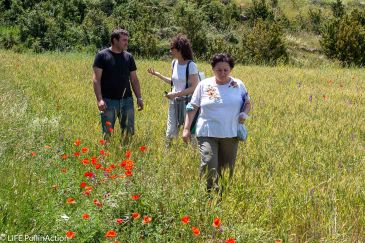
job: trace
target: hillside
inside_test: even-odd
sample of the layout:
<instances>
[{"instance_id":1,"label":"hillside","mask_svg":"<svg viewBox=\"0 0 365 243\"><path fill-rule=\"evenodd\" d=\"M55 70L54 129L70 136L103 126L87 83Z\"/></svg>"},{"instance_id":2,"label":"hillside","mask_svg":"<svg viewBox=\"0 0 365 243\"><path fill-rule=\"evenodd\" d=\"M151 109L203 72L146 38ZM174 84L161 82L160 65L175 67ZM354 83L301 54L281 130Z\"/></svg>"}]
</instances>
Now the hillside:
<instances>
[{"instance_id":1,"label":"hillside","mask_svg":"<svg viewBox=\"0 0 365 243\"><path fill-rule=\"evenodd\" d=\"M116 25L125 28L130 32L130 41L129 50L135 55L145 57L162 58L168 56L168 44L170 39L178 33L185 33L191 39L196 57L207 60L216 52L230 52L242 63L262 64L266 65L287 64L298 66L326 66L351 65L364 66L365 59L360 57L365 55L364 27L365 25L364 2L359 0L307 0L237 0L233 1L227 0L165 0L161 1L153 0L132 1L120 0L83 0L61 1L19 0L15 1L1 0L0 5L0 47L20 52L31 50L36 52L53 51L78 51L95 53L96 50L109 45L109 33ZM346 38L338 29L351 33Z\"/></svg>"}]
</instances>

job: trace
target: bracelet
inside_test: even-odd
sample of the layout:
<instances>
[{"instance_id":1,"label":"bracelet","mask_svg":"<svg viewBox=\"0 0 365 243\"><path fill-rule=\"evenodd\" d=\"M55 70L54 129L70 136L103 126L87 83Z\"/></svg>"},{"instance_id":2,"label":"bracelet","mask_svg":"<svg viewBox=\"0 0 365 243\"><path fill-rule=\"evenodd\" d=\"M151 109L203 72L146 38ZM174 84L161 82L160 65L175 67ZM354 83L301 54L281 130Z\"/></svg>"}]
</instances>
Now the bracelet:
<instances>
[{"instance_id":1,"label":"bracelet","mask_svg":"<svg viewBox=\"0 0 365 243\"><path fill-rule=\"evenodd\" d=\"M142 101L144 100L140 97L138 98L136 99Z\"/></svg>"}]
</instances>

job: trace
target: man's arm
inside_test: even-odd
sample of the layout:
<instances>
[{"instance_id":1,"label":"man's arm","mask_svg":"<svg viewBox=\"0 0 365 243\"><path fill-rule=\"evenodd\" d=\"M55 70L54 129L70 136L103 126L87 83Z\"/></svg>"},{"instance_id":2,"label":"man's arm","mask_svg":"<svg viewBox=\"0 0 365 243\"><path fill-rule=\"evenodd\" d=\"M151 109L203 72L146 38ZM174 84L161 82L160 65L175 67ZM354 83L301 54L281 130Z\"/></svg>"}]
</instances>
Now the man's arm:
<instances>
[{"instance_id":1,"label":"man's arm","mask_svg":"<svg viewBox=\"0 0 365 243\"><path fill-rule=\"evenodd\" d=\"M101 88L101 81L102 71L103 71L101 68L93 67L93 85L94 91L97 101L98 108L100 111L104 111L106 109L106 105L102 97Z\"/></svg>"},{"instance_id":2,"label":"man's arm","mask_svg":"<svg viewBox=\"0 0 365 243\"><path fill-rule=\"evenodd\" d=\"M133 91L137 99L137 102L138 110L143 110L144 105L142 99L140 85L137 75L136 71L132 71L131 73L130 71L131 84Z\"/></svg>"}]
</instances>

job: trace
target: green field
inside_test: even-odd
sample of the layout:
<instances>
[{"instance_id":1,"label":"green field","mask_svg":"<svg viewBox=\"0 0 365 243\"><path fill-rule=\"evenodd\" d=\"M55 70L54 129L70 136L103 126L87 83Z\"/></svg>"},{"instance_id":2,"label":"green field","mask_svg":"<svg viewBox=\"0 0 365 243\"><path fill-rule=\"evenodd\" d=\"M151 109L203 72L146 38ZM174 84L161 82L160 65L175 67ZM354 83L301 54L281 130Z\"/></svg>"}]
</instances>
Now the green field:
<instances>
[{"instance_id":1,"label":"green field","mask_svg":"<svg viewBox=\"0 0 365 243\"><path fill-rule=\"evenodd\" d=\"M170 61L137 60L138 74L141 81L145 110L136 114L136 134L129 145L119 143L119 128L115 129L113 139L107 148L98 143L101 137L99 116L91 82L93 56L78 54L18 54L0 50L0 111L0 178L0 237L15 235L65 236L68 231L75 233L74 242L186 242L220 242L232 238L239 242L273 242L280 239L284 242L344 242L365 241L365 73L363 69L319 68L266 67L237 65L231 74L243 80L250 94L253 106L247 125L250 137L246 143L240 143L234 179L226 188L221 203L217 197L209 198L205 192L204 182L198 180L199 155L194 147L183 144L181 137L169 151L163 146L168 104L162 93L170 88L161 81L148 75L147 68L154 67L167 76L170 72ZM133 176L125 177L125 169L119 164L126 159L126 151L132 151L131 159L134 163ZM209 63L198 63L199 69L208 76L212 74ZM96 159L108 173L82 159ZM93 188L89 195L79 185L84 182ZM222 224L218 229L212 226L214 217L220 218ZM115 230L117 237L109 239L105 237L108 230ZM190 218L190 224L183 224L180 219L187 214ZM145 215L152 218L151 222L142 225L142 219ZM191 226L200 228L200 235L194 236ZM85 172L94 172L94 179L83 176ZM142 217L131 219L132 212L138 212ZM132 195L141 195L138 200L131 200ZM73 144L78 138L82 143L78 146ZM101 148L111 155L101 155ZM89 220L81 217L86 213L90 215ZM124 220L120 225L116 221L119 217ZM140 146L145 146L147 151L140 151ZM66 203L72 197L75 203ZM82 146L89 150L81 153ZM81 152L78 158L74 152ZM95 198L102 204L94 203Z\"/></svg>"}]
</instances>

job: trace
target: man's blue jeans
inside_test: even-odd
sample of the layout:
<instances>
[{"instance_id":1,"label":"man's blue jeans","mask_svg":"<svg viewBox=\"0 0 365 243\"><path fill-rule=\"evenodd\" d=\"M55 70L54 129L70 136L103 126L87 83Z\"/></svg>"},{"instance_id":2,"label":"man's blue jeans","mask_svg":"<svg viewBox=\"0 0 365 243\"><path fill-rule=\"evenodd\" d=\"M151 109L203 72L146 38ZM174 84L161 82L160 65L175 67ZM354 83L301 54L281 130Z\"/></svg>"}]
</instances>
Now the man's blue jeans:
<instances>
[{"instance_id":1,"label":"man's blue jeans","mask_svg":"<svg viewBox=\"0 0 365 243\"><path fill-rule=\"evenodd\" d=\"M104 98L107 107L105 111L100 113L101 117L102 129L103 134L107 139L110 135L110 128L114 129L115 122L118 117L122 135L126 129L127 135L134 135L134 113L133 98L131 97L120 99L112 99ZM111 125L108 126L109 121Z\"/></svg>"}]
</instances>

